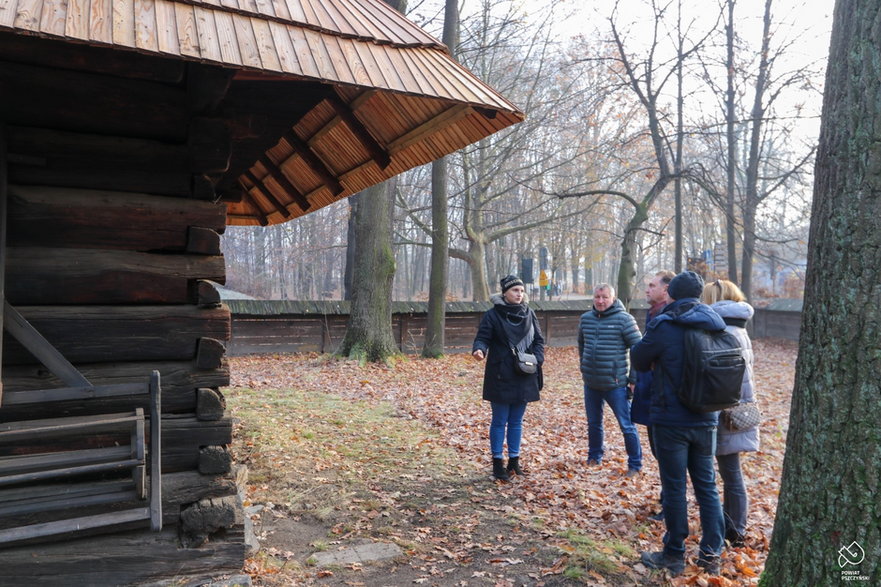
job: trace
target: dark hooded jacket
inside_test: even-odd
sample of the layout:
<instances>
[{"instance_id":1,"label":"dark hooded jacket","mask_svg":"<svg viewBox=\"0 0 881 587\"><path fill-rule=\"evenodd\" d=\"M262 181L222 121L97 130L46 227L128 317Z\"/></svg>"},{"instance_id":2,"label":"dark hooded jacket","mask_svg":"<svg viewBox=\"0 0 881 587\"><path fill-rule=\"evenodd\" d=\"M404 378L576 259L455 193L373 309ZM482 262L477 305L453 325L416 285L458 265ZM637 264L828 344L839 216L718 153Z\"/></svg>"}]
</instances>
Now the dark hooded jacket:
<instances>
[{"instance_id":1,"label":"dark hooded jacket","mask_svg":"<svg viewBox=\"0 0 881 587\"><path fill-rule=\"evenodd\" d=\"M490 298L494 305L482 318L472 348L472 353L477 350L483 351L486 361L483 385L483 400L506 404L538 401L543 383L542 364L544 360L544 340L535 313L525 304L506 304L501 295L495 294ZM522 375L515 371L512 347L518 344L528 333L530 323L533 327L533 340L527 349L522 349L535 355L540 365L536 374Z\"/></svg>"},{"instance_id":2,"label":"dark hooded jacket","mask_svg":"<svg viewBox=\"0 0 881 587\"><path fill-rule=\"evenodd\" d=\"M718 425L718 412L696 413L685 407L678 398L677 391L682 382L683 370L685 328L700 328L712 331L725 330L725 322L715 311L695 298L685 298L673 302L664 308L663 312L650 323L642 340L631 349L631 360L635 369L639 371L652 370L652 386L650 415L651 425L694 427Z\"/></svg>"}]
</instances>

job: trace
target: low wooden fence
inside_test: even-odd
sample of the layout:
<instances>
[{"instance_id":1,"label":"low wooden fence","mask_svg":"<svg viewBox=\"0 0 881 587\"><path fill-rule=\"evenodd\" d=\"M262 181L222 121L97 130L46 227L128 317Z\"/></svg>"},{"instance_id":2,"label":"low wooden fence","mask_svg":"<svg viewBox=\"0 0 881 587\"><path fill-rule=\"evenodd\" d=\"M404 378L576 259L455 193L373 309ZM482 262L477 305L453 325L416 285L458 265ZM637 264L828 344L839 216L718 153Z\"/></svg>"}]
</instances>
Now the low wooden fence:
<instances>
[{"instance_id":1,"label":"low wooden fence","mask_svg":"<svg viewBox=\"0 0 881 587\"><path fill-rule=\"evenodd\" d=\"M344 337L350 304L340 301L291 301L227 300L232 316L232 334L226 354L233 355L335 351ZM580 315L591 307L592 300L572 300L568 301L533 301L529 304L535 311L548 346L575 346ZM447 304L445 327L445 348L448 353L469 352L481 317L492 305L488 302L455 302ZM392 308L394 337L403 353L417 354L422 351L426 326L427 304L423 302L394 302ZM750 327L752 337L770 337L797 340L800 324L800 311L790 308L780 309L758 309ZM630 311L640 325L644 324L645 308L635 308Z\"/></svg>"}]
</instances>

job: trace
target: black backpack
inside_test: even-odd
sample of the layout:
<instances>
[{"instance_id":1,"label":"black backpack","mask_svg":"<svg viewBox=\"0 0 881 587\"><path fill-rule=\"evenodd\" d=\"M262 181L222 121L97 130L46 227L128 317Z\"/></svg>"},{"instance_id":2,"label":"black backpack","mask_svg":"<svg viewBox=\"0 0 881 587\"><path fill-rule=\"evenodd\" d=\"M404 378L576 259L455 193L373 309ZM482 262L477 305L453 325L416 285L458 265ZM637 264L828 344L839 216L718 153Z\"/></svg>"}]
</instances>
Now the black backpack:
<instances>
[{"instance_id":1,"label":"black backpack","mask_svg":"<svg viewBox=\"0 0 881 587\"><path fill-rule=\"evenodd\" d=\"M698 328L685 328L684 339L683 378L678 393L679 400L690 410L699 413L713 412L737 405L740 401L742 384L746 366L742 347L737 337L726 330L718 331L710 331Z\"/></svg>"}]
</instances>

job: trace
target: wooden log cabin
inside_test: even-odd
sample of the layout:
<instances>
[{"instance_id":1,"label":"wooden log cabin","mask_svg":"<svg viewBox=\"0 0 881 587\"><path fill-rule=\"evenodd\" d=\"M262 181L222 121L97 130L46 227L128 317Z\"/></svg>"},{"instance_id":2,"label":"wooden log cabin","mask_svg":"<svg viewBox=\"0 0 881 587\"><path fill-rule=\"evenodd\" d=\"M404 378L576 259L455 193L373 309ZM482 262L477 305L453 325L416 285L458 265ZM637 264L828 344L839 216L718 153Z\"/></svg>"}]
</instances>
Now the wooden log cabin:
<instances>
[{"instance_id":1,"label":"wooden log cabin","mask_svg":"<svg viewBox=\"0 0 881 587\"><path fill-rule=\"evenodd\" d=\"M0 297L3 327L0 421L0 583L23 585L105 585L195 581L241 570L249 546L240 493L246 472L230 461L232 429L220 389L230 381L224 355L231 319L213 284L225 282L219 236L227 225L265 225L288 221L522 121L523 113L450 58L446 47L378 0L0 0Z\"/></svg>"}]
</instances>

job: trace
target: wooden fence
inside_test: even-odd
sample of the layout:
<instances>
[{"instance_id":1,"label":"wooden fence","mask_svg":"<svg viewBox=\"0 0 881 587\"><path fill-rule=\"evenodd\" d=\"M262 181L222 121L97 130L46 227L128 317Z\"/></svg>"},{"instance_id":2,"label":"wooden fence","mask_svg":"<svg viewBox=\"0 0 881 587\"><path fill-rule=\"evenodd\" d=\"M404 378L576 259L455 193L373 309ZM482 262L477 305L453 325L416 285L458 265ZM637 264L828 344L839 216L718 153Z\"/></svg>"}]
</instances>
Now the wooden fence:
<instances>
[{"instance_id":1,"label":"wooden fence","mask_svg":"<svg viewBox=\"0 0 881 587\"><path fill-rule=\"evenodd\" d=\"M344 337L350 304L340 301L291 301L227 300L232 316L232 334L226 354L233 355L335 351ZM548 346L575 346L580 315L591 307L592 299L566 301L534 301L529 304L535 311ZM445 331L446 352L450 353L469 352L482 314L492 306L487 302L455 302L447 304ZM395 302L392 307L393 330L396 341L403 352L417 355L422 351L426 326L427 303L421 302ZM773 305L768 308L758 309L750 327L751 335L758 338L769 337L797 340L800 326L800 308L774 309ZM631 312L640 325L644 324L645 308L633 308Z\"/></svg>"}]
</instances>

